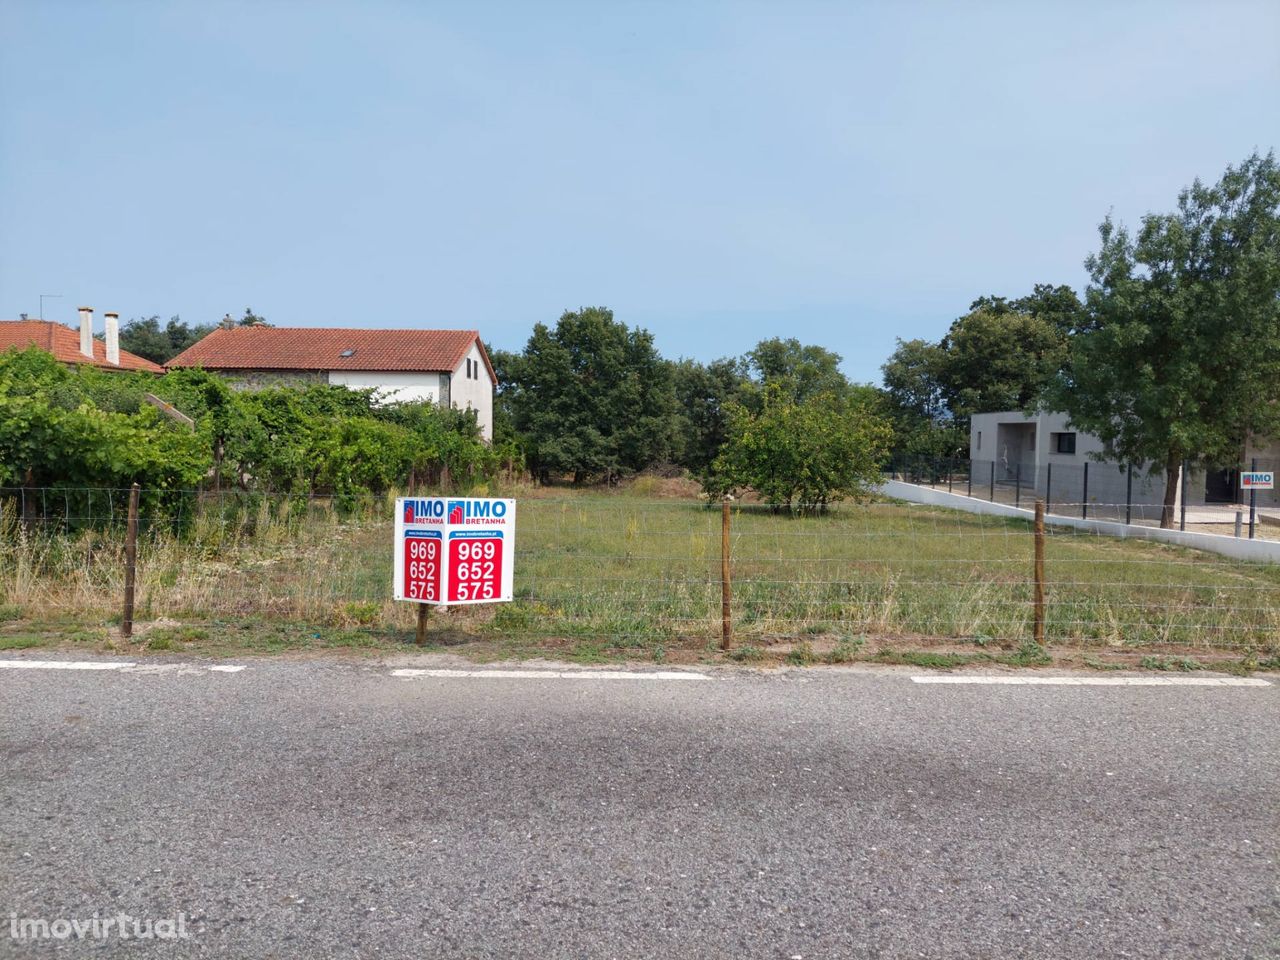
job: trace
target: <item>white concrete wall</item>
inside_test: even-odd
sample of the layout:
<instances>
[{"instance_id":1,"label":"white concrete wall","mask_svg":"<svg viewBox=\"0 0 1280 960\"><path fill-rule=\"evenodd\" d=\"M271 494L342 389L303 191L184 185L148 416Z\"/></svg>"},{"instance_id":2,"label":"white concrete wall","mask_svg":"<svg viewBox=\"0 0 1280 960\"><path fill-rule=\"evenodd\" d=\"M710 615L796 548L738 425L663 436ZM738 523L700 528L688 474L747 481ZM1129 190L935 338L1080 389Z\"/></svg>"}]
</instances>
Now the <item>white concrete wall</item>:
<instances>
[{"instance_id":1,"label":"white concrete wall","mask_svg":"<svg viewBox=\"0 0 1280 960\"><path fill-rule=\"evenodd\" d=\"M1241 560L1280 563L1280 542L1255 539L1251 540L1225 536L1126 524L1114 521L1090 520L1050 514L1045 517L1046 524L1077 529L1114 537L1155 541L1211 552ZM936 490L892 479L882 484L878 491L883 495L911 502L952 508L971 513L1034 520L1034 511Z\"/></svg>"},{"instance_id":2,"label":"white concrete wall","mask_svg":"<svg viewBox=\"0 0 1280 960\"><path fill-rule=\"evenodd\" d=\"M450 389L451 404L456 408L475 410L483 438L487 441L492 441L492 429L494 386L477 344L473 344L467 355L452 374ZM475 364L477 370L475 378L467 378L468 359Z\"/></svg>"},{"instance_id":3,"label":"white concrete wall","mask_svg":"<svg viewBox=\"0 0 1280 960\"><path fill-rule=\"evenodd\" d=\"M328 376L329 383L355 389L377 389L381 402L439 402L442 374L419 372L360 371L329 371Z\"/></svg>"}]
</instances>

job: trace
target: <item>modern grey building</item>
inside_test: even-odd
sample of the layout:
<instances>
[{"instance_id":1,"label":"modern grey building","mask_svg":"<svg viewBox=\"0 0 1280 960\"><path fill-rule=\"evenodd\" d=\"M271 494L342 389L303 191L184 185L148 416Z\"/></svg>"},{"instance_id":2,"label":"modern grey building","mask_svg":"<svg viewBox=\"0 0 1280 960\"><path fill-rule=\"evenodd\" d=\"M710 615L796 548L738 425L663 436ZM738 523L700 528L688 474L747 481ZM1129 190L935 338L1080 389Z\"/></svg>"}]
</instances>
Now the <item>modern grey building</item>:
<instances>
[{"instance_id":1,"label":"modern grey building","mask_svg":"<svg viewBox=\"0 0 1280 960\"><path fill-rule=\"evenodd\" d=\"M970 458L975 487L984 483L1020 485L1029 495L1048 496L1055 503L1124 504L1130 496L1132 504L1159 506L1163 501L1166 480L1161 465L1137 464L1131 480L1125 465L1106 459L1102 442L1095 435L1075 429L1065 413L1008 411L973 415L971 419ZM1257 459L1260 470L1280 469L1280 442L1252 440L1242 445L1239 463L1208 470L1197 466L1188 471L1186 486L1188 507L1218 504L1247 503L1248 495L1240 491L1239 472ZM1280 506L1276 490L1258 493L1258 506Z\"/></svg>"}]
</instances>

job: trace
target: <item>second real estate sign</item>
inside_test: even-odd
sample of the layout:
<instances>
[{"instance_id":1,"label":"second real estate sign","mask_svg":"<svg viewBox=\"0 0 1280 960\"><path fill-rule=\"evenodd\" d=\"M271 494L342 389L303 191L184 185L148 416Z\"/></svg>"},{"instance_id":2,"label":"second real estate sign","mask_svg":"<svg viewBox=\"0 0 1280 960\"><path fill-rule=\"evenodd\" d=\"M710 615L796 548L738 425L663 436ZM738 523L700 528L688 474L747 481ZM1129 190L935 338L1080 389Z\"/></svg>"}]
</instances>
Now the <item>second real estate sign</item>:
<instances>
[{"instance_id":1,"label":"second real estate sign","mask_svg":"<svg viewBox=\"0 0 1280 960\"><path fill-rule=\"evenodd\" d=\"M1269 490L1274 488L1275 473L1271 471L1248 471L1241 473L1241 489L1246 490Z\"/></svg>"},{"instance_id":2,"label":"second real estate sign","mask_svg":"<svg viewBox=\"0 0 1280 960\"><path fill-rule=\"evenodd\" d=\"M444 606L512 601L515 536L515 500L509 499L444 497L409 498L398 498L396 506L393 595L396 599Z\"/></svg>"}]
</instances>

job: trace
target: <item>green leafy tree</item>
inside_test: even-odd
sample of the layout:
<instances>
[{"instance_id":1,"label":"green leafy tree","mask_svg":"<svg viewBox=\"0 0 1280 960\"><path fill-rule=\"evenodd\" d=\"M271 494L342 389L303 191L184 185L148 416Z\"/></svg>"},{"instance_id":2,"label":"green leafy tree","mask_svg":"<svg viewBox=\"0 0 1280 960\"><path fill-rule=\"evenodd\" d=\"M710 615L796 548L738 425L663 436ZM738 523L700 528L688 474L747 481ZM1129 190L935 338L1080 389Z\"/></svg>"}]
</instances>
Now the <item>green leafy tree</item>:
<instances>
[{"instance_id":1,"label":"green leafy tree","mask_svg":"<svg viewBox=\"0 0 1280 960\"><path fill-rule=\"evenodd\" d=\"M946 359L945 353L939 345L920 339L905 341L898 339L896 350L881 368L888 397L895 408L904 414L922 421L936 421L946 418L948 414L940 374Z\"/></svg>"},{"instance_id":2,"label":"green leafy tree","mask_svg":"<svg viewBox=\"0 0 1280 960\"><path fill-rule=\"evenodd\" d=\"M146 318L134 318L120 329L120 345L123 349L161 365L193 345L214 329L212 325L189 326L177 316L172 317L162 329L157 315Z\"/></svg>"},{"instance_id":3,"label":"green leafy tree","mask_svg":"<svg viewBox=\"0 0 1280 960\"><path fill-rule=\"evenodd\" d=\"M1280 169L1273 154L1254 154L1238 167L1229 167L1219 182L1209 187L1198 180L1179 195L1176 212L1145 215L1135 237L1108 217L1100 227L1100 249L1085 262L1092 280L1086 298L1090 319L1086 329L1071 340L1072 362L1048 397L1048 404L1069 414L1073 424L1102 438L1108 456L1133 464L1153 462L1164 468L1166 480L1162 526L1172 526L1181 461L1196 458L1208 463L1236 462L1245 437L1280 435Z\"/></svg>"},{"instance_id":4,"label":"green leafy tree","mask_svg":"<svg viewBox=\"0 0 1280 960\"><path fill-rule=\"evenodd\" d=\"M738 403L730 408L729 435L704 486L709 495L716 496L751 489L776 509L807 511L820 510L844 497L865 495L876 481L892 440L892 425L871 408L862 394L854 397L822 392L798 402L787 395L781 384L771 384L765 389L761 411L757 413Z\"/></svg>"},{"instance_id":5,"label":"green leafy tree","mask_svg":"<svg viewBox=\"0 0 1280 960\"><path fill-rule=\"evenodd\" d=\"M940 346L921 339L899 341L897 349L882 367L885 390L885 407L894 425L894 460L907 469L920 467L937 468L944 462L965 455L967 439L963 425L953 418L946 404L939 374L947 357Z\"/></svg>"},{"instance_id":6,"label":"green leafy tree","mask_svg":"<svg viewBox=\"0 0 1280 960\"><path fill-rule=\"evenodd\" d=\"M1066 285L1035 284L1031 294L1015 299L991 295L979 297L970 304L969 313L981 310L994 314L1023 313L1046 321L1065 337L1079 329L1087 322L1088 314L1074 290Z\"/></svg>"},{"instance_id":7,"label":"green leafy tree","mask_svg":"<svg viewBox=\"0 0 1280 960\"><path fill-rule=\"evenodd\" d=\"M1027 409L1035 406L1048 383L1057 375L1067 358L1066 337L1047 320L1016 310L1004 310L984 304L955 321L940 345L943 357L936 374L944 402L955 417L965 419L975 413Z\"/></svg>"},{"instance_id":8,"label":"green leafy tree","mask_svg":"<svg viewBox=\"0 0 1280 960\"><path fill-rule=\"evenodd\" d=\"M741 402L748 388L748 378L743 361L723 358L706 365L693 360L683 359L672 365L672 370L676 409L673 461L700 476L704 475L718 454L728 435L728 411L731 404Z\"/></svg>"},{"instance_id":9,"label":"green leafy tree","mask_svg":"<svg viewBox=\"0 0 1280 960\"><path fill-rule=\"evenodd\" d=\"M1089 318L1088 312L1074 290L1066 285L1035 284L1031 294L1013 301L1013 309L1048 323L1064 338L1068 338L1085 327Z\"/></svg>"},{"instance_id":10,"label":"green leafy tree","mask_svg":"<svg viewBox=\"0 0 1280 960\"><path fill-rule=\"evenodd\" d=\"M599 306L563 313L554 329L538 323L521 355L503 357L505 381L500 402L510 405L514 427L527 440L529 464L545 482L554 474L572 474L575 484L598 478L609 481L670 457L674 406L670 367L658 354L649 333L614 320L612 311Z\"/></svg>"},{"instance_id":11,"label":"green leafy tree","mask_svg":"<svg viewBox=\"0 0 1280 960\"><path fill-rule=\"evenodd\" d=\"M849 387L849 381L839 369L842 356L819 346L802 344L796 339L773 338L759 342L743 359L746 367L760 386L777 385L784 395L797 402L802 402L821 393L844 395Z\"/></svg>"}]
</instances>

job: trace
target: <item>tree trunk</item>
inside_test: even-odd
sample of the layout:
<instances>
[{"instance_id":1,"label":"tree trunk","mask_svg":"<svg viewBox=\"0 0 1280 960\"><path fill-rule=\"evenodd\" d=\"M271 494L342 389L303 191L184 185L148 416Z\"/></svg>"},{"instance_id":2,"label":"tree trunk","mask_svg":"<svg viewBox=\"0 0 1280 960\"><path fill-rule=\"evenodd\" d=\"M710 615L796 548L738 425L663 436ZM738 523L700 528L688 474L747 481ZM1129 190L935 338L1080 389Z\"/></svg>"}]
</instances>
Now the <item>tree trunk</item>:
<instances>
[{"instance_id":1,"label":"tree trunk","mask_svg":"<svg viewBox=\"0 0 1280 960\"><path fill-rule=\"evenodd\" d=\"M1172 450L1168 452L1165 468L1166 485L1161 516L1161 529L1173 529L1175 522L1176 504L1181 477L1182 457L1178 451Z\"/></svg>"}]
</instances>

